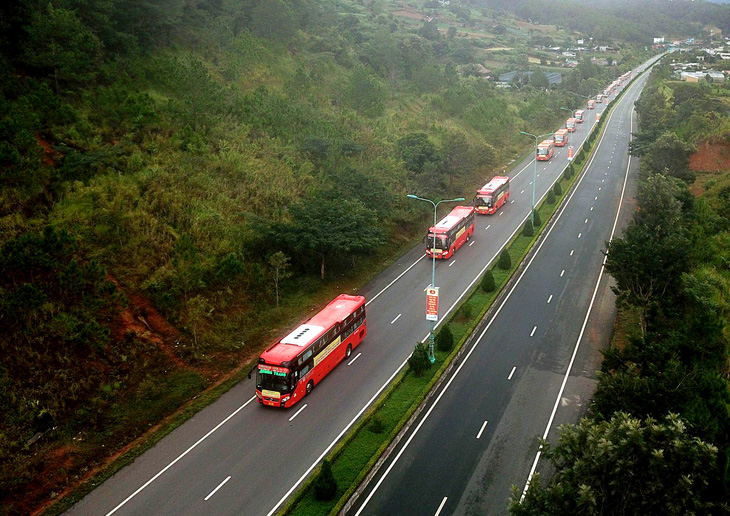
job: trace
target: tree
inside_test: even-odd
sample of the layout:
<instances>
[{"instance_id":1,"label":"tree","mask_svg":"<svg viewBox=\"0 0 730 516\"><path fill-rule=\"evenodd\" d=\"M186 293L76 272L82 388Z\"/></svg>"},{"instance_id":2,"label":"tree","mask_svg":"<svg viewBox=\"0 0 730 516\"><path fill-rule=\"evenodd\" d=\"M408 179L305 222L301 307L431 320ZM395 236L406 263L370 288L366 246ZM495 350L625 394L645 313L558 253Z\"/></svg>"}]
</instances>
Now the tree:
<instances>
[{"instance_id":1,"label":"tree","mask_svg":"<svg viewBox=\"0 0 730 516\"><path fill-rule=\"evenodd\" d=\"M276 300L276 306L279 307L279 302L280 296L279 297L280 283L293 275L288 269L290 265L290 258L280 251L278 251L269 257L268 262L272 270L272 278L274 283Z\"/></svg>"},{"instance_id":2,"label":"tree","mask_svg":"<svg viewBox=\"0 0 730 516\"><path fill-rule=\"evenodd\" d=\"M494 277L492 271L488 269L483 276L480 284L482 291L486 292L490 292L494 291L496 287Z\"/></svg>"},{"instance_id":3,"label":"tree","mask_svg":"<svg viewBox=\"0 0 730 516\"><path fill-rule=\"evenodd\" d=\"M524 227L523 225L522 235L528 237L533 237L534 235L534 229L531 220L526 220Z\"/></svg>"},{"instance_id":4,"label":"tree","mask_svg":"<svg viewBox=\"0 0 730 516\"><path fill-rule=\"evenodd\" d=\"M336 480L332 471L331 463L329 460L325 459L322 464L321 469L314 483L315 498L319 501L328 501L334 499L337 489L337 485Z\"/></svg>"},{"instance_id":5,"label":"tree","mask_svg":"<svg viewBox=\"0 0 730 516\"><path fill-rule=\"evenodd\" d=\"M428 354L428 350L425 344L417 343L411 356L408 360L409 368L413 371L414 375L418 377L422 376L425 371L429 369L431 365Z\"/></svg>"},{"instance_id":6,"label":"tree","mask_svg":"<svg viewBox=\"0 0 730 516\"><path fill-rule=\"evenodd\" d=\"M436 337L435 341L437 349L441 351L448 352L453 348L454 342L453 334L451 330L449 325L447 324L440 330Z\"/></svg>"},{"instance_id":7,"label":"tree","mask_svg":"<svg viewBox=\"0 0 730 516\"><path fill-rule=\"evenodd\" d=\"M539 211L535 210L533 212L533 224L535 227L539 227L541 224L542 223L541 220L539 213Z\"/></svg>"},{"instance_id":8,"label":"tree","mask_svg":"<svg viewBox=\"0 0 730 516\"><path fill-rule=\"evenodd\" d=\"M454 177L460 177L468 173L472 168L472 155L471 148L465 134L453 132L449 132L445 140L442 152L442 163L443 169L449 176L449 185L453 184Z\"/></svg>"},{"instance_id":9,"label":"tree","mask_svg":"<svg viewBox=\"0 0 730 516\"><path fill-rule=\"evenodd\" d=\"M556 182L554 186L552 191L553 191L555 196L559 196L562 195L562 188L559 182Z\"/></svg>"},{"instance_id":10,"label":"tree","mask_svg":"<svg viewBox=\"0 0 730 516\"><path fill-rule=\"evenodd\" d=\"M500 255L498 262L498 267L503 270L509 270L512 264L510 255L508 249L503 249Z\"/></svg>"},{"instance_id":11,"label":"tree","mask_svg":"<svg viewBox=\"0 0 730 516\"><path fill-rule=\"evenodd\" d=\"M709 514L715 506L710 500L712 496L710 485L716 472L715 465L717 448L690 435L685 424L677 415L671 414L662 422L649 418L643 421L619 412L608 421L596 421L584 418L579 425L562 425L559 444L553 447L543 442L544 453L556 469L556 474L545 484L535 474L524 498L520 503L521 492L514 488L509 511L516 516L539 514L579 514L590 516L605 514Z\"/></svg>"},{"instance_id":12,"label":"tree","mask_svg":"<svg viewBox=\"0 0 730 516\"><path fill-rule=\"evenodd\" d=\"M346 103L353 109L366 116L375 117L381 115L384 109L384 97L382 89L376 78L363 67L358 67L351 76L349 84L344 91Z\"/></svg>"},{"instance_id":13,"label":"tree","mask_svg":"<svg viewBox=\"0 0 730 516\"><path fill-rule=\"evenodd\" d=\"M457 31L456 27L452 26L449 26L448 30L447 28L447 38L451 40L453 40L455 37L457 33Z\"/></svg>"},{"instance_id":14,"label":"tree","mask_svg":"<svg viewBox=\"0 0 730 516\"><path fill-rule=\"evenodd\" d=\"M409 133L399 139L396 144L399 155L404 162L405 167L409 170L417 172L421 172L427 163L433 163L438 161L438 154L435 145L431 142L426 134L418 132L419 133Z\"/></svg>"},{"instance_id":15,"label":"tree","mask_svg":"<svg viewBox=\"0 0 730 516\"><path fill-rule=\"evenodd\" d=\"M92 78L100 65L101 45L97 37L77 17L74 11L54 7L50 2L45 9L33 11L30 25L25 29L28 33L28 41L25 51L25 58L28 64L37 68L50 69L53 75L56 92L60 83L87 81Z\"/></svg>"},{"instance_id":16,"label":"tree","mask_svg":"<svg viewBox=\"0 0 730 516\"><path fill-rule=\"evenodd\" d=\"M646 333L649 312L652 306L667 302L678 289L682 273L689 269L688 247L690 243L682 221L682 204L675 196L677 184L658 174L640 185L637 197L639 208L637 214L627 226L623 236L607 243L606 271L614 277L616 285L613 289L618 296L618 300L640 308L642 334Z\"/></svg>"},{"instance_id":17,"label":"tree","mask_svg":"<svg viewBox=\"0 0 730 516\"><path fill-rule=\"evenodd\" d=\"M377 226L375 213L357 199L344 199L327 196L321 196L307 202L303 201L290 208L293 220L291 224L272 230L288 243L295 252L310 252L319 258L321 280L325 279L325 267L327 258L335 253L346 254L358 254L372 251L384 242L381 229Z\"/></svg>"},{"instance_id":18,"label":"tree","mask_svg":"<svg viewBox=\"0 0 730 516\"><path fill-rule=\"evenodd\" d=\"M545 89L549 88L549 81L545 73L541 70L535 70L530 77L530 84L536 88Z\"/></svg>"},{"instance_id":19,"label":"tree","mask_svg":"<svg viewBox=\"0 0 730 516\"><path fill-rule=\"evenodd\" d=\"M647 150L641 161L642 168L650 174L662 174L674 177L690 182L694 179L694 174L689 168L689 157L694 152L694 148L691 144L687 144L681 141L674 133L668 132L660 136L655 142L648 146Z\"/></svg>"},{"instance_id":20,"label":"tree","mask_svg":"<svg viewBox=\"0 0 730 516\"><path fill-rule=\"evenodd\" d=\"M556 202L556 198L555 194L553 190L550 190L548 193L546 200L547 203L549 204L553 204Z\"/></svg>"}]
</instances>

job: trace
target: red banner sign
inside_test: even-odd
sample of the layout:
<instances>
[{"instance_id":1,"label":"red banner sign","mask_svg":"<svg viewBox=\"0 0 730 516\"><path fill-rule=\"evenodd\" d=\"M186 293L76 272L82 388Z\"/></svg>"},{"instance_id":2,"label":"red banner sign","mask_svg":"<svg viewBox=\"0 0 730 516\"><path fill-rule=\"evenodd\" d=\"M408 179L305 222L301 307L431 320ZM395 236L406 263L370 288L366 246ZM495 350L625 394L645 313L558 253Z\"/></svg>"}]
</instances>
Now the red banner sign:
<instances>
[{"instance_id":1,"label":"red banner sign","mask_svg":"<svg viewBox=\"0 0 730 516\"><path fill-rule=\"evenodd\" d=\"M427 287L426 312L426 320L433 321L438 321L438 303L439 287Z\"/></svg>"}]
</instances>

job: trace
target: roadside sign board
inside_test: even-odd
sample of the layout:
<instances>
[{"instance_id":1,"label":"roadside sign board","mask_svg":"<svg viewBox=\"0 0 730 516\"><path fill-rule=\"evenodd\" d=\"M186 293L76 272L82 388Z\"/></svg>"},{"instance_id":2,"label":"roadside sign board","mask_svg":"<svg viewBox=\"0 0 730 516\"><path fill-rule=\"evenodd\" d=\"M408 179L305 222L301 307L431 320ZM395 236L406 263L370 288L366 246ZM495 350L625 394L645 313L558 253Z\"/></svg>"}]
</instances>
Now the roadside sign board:
<instances>
[{"instance_id":1,"label":"roadside sign board","mask_svg":"<svg viewBox=\"0 0 730 516\"><path fill-rule=\"evenodd\" d=\"M573 146L569 146L568 149L568 161L572 161L573 159Z\"/></svg>"},{"instance_id":2,"label":"roadside sign board","mask_svg":"<svg viewBox=\"0 0 730 516\"><path fill-rule=\"evenodd\" d=\"M438 321L438 303L439 287L427 287L426 312L426 320L433 321Z\"/></svg>"}]
</instances>

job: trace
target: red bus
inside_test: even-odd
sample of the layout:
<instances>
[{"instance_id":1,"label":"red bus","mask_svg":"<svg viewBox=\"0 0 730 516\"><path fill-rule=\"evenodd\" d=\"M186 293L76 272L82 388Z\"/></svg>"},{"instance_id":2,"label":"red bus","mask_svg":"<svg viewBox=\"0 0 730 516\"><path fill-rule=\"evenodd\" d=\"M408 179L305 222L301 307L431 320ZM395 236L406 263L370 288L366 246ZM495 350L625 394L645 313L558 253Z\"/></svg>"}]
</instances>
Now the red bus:
<instances>
[{"instance_id":1,"label":"red bus","mask_svg":"<svg viewBox=\"0 0 730 516\"><path fill-rule=\"evenodd\" d=\"M509 198L509 177L505 176L495 176L477 192L474 202L478 214L494 214Z\"/></svg>"},{"instance_id":2,"label":"red bus","mask_svg":"<svg viewBox=\"0 0 730 516\"><path fill-rule=\"evenodd\" d=\"M570 132L575 132L576 130L576 121L575 119L571 117L566 120L566 129Z\"/></svg>"},{"instance_id":3,"label":"red bus","mask_svg":"<svg viewBox=\"0 0 730 516\"><path fill-rule=\"evenodd\" d=\"M430 257L434 256L437 258L447 259L473 235L474 231L474 221L476 209L472 206L458 206L453 209L451 213L444 218L437 224L429 228L429 232L425 238L426 250L426 254Z\"/></svg>"},{"instance_id":4,"label":"red bus","mask_svg":"<svg viewBox=\"0 0 730 516\"><path fill-rule=\"evenodd\" d=\"M536 156L536 160L549 161L553 155L554 151L554 140L550 139L551 140L545 140L537 146Z\"/></svg>"},{"instance_id":5,"label":"red bus","mask_svg":"<svg viewBox=\"0 0 730 516\"><path fill-rule=\"evenodd\" d=\"M569 137L567 129L560 129L554 133L555 146L559 147L563 147L569 142Z\"/></svg>"},{"instance_id":6,"label":"red bus","mask_svg":"<svg viewBox=\"0 0 730 516\"><path fill-rule=\"evenodd\" d=\"M577 123L583 123L584 119L584 110L576 110L575 113L575 119Z\"/></svg>"},{"instance_id":7,"label":"red bus","mask_svg":"<svg viewBox=\"0 0 730 516\"><path fill-rule=\"evenodd\" d=\"M256 380L256 397L261 405L289 408L305 396L343 359L350 356L353 349L361 343L367 332L364 297L341 294L332 301L321 311L262 353L258 361Z\"/></svg>"}]
</instances>

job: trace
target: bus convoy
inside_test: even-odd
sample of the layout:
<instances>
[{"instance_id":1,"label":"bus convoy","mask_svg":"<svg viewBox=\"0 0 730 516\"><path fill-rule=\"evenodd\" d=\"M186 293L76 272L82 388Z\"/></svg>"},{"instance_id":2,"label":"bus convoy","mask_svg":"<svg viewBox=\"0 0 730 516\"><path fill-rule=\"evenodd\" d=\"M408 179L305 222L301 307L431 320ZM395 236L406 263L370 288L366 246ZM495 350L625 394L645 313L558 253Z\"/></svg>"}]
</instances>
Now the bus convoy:
<instances>
[{"instance_id":1,"label":"bus convoy","mask_svg":"<svg viewBox=\"0 0 730 516\"><path fill-rule=\"evenodd\" d=\"M509 176L495 176L490 181L477 191L474 201L478 214L494 214L509 198Z\"/></svg>"},{"instance_id":2,"label":"bus convoy","mask_svg":"<svg viewBox=\"0 0 730 516\"><path fill-rule=\"evenodd\" d=\"M476 208L473 206L457 206L445 217L434 226L430 227L428 233L424 239L426 247L426 256L443 259L447 259L453 255L463 244L473 236L474 230L474 223Z\"/></svg>"},{"instance_id":3,"label":"bus convoy","mask_svg":"<svg viewBox=\"0 0 730 516\"><path fill-rule=\"evenodd\" d=\"M261 353L256 366L256 397L260 405L289 408L310 393L316 385L360 344L367 334L367 328L364 296L340 294L319 312ZM430 227L424 240L427 257L448 259L467 241L473 236L475 227L475 214L491 215L500 209L509 199L510 180L508 176L495 176L478 191L471 206L458 206L434 226ZM555 132L552 139L545 140L537 146L536 160L547 161L553 156L555 146L562 147L568 144L570 132L575 132L577 123L583 123L585 110L577 110L574 117L566 120L566 127ZM631 70L621 76L601 94L587 101L587 109L591 109L632 77Z\"/></svg>"}]
</instances>

